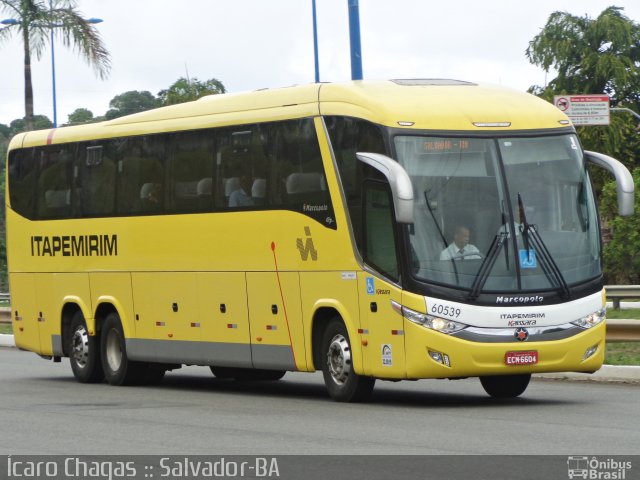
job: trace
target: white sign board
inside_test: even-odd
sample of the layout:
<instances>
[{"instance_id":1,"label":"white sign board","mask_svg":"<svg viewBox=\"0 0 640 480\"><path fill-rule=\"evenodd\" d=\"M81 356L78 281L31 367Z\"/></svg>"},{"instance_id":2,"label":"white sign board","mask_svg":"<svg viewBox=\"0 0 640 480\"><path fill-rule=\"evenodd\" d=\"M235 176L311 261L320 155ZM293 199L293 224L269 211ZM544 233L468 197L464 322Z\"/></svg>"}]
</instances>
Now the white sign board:
<instances>
[{"instance_id":1,"label":"white sign board","mask_svg":"<svg viewBox=\"0 0 640 480\"><path fill-rule=\"evenodd\" d=\"M558 108L570 118L574 125L609 125L610 121L609 98L607 95L560 95L554 97L554 105Z\"/></svg>"}]
</instances>

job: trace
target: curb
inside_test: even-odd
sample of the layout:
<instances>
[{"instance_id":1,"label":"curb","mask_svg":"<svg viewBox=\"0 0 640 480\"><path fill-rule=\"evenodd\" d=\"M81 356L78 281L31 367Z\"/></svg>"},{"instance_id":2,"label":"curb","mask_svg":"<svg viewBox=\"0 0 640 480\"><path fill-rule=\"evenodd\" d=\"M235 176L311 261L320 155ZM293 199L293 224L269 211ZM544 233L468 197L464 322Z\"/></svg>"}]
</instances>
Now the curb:
<instances>
[{"instance_id":1,"label":"curb","mask_svg":"<svg viewBox=\"0 0 640 480\"><path fill-rule=\"evenodd\" d=\"M0 334L0 347L15 347L15 345L14 336L10 334Z\"/></svg>"},{"instance_id":2,"label":"curb","mask_svg":"<svg viewBox=\"0 0 640 480\"><path fill-rule=\"evenodd\" d=\"M569 372L559 373L537 374L533 376L536 378L558 380L584 381L589 382L610 382L633 383L640 383L640 366L614 365L603 365L600 370L592 374L586 373L579 373Z\"/></svg>"},{"instance_id":3,"label":"curb","mask_svg":"<svg viewBox=\"0 0 640 480\"><path fill-rule=\"evenodd\" d=\"M629 366L603 365L601 369L592 374L584 373L575 373L571 372L561 373L533 374L534 378L554 380L563 380L593 382L609 382L632 383L640 383L640 366ZM9 334L0 334L0 347L15 347L14 335Z\"/></svg>"}]
</instances>

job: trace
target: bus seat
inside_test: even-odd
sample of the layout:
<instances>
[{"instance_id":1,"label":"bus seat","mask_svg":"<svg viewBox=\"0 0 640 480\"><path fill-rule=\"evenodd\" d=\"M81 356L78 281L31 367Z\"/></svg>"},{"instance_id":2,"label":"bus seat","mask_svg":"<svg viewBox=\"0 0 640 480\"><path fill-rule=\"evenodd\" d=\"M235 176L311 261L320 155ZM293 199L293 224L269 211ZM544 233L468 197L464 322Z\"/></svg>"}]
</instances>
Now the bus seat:
<instances>
[{"instance_id":1,"label":"bus seat","mask_svg":"<svg viewBox=\"0 0 640 480\"><path fill-rule=\"evenodd\" d=\"M260 205L264 204L265 200L266 192L266 179L258 178L254 180L251 191L251 195L255 205Z\"/></svg>"},{"instance_id":2,"label":"bus seat","mask_svg":"<svg viewBox=\"0 0 640 480\"><path fill-rule=\"evenodd\" d=\"M196 187L198 197L208 196L212 196L213 186L213 182L211 177L206 177L202 179L197 183L197 189Z\"/></svg>"},{"instance_id":3,"label":"bus seat","mask_svg":"<svg viewBox=\"0 0 640 480\"><path fill-rule=\"evenodd\" d=\"M70 205L70 189L63 190L47 190L45 193L45 204L47 208L51 209L60 208L64 208Z\"/></svg>"},{"instance_id":4,"label":"bus seat","mask_svg":"<svg viewBox=\"0 0 640 480\"><path fill-rule=\"evenodd\" d=\"M298 194L310 192L315 192L323 190L322 185L322 173L311 172L309 173L293 173L288 176L286 180L286 188L287 194Z\"/></svg>"},{"instance_id":5,"label":"bus seat","mask_svg":"<svg viewBox=\"0 0 640 480\"><path fill-rule=\"evenodd\" d=\"M229 199L228 198L231 194L233 192L240 189L241 187L239 177L231 177L223 180L224 184L224 192L225 198Z\"/></svg>"},{"instance_id":6,"label":"bus seat","mask_svg":"<svg viewBox=\"0 0 640 480\"><path fill-rule=\"evenodd\" d=\"M149 183L145 183L141 186L140 193L140 199L144 200L149 198L153 189L154 184L150 182Z\"/></svg>"}]
</instances>

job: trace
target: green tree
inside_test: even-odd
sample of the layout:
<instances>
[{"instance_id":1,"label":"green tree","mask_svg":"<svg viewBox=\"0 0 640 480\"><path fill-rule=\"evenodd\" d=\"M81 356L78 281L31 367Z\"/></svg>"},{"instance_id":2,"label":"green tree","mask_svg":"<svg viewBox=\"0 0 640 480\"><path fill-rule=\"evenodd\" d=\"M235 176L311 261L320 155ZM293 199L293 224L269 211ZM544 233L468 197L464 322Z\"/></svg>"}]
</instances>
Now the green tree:
<instances>
[{"instance_id":1,"label":"green tree","mask_svg":"<svg viewBox=\"0 0 640 480\"><path fill-rule=\"evenodd\" d=\"M89 110L85 108L78 108L68 116L68 125L77 125L89 123L95 121L93 113Z\"/></svg>"},{"instance_id":2,"label":"green tree","mask_svg":"<svg viewBox=\"0 0 640 480\"><path fill-rule=\"evenodd\" d=\"M611 239L606 245L603 255L604 265L608 283L623 284L640 284L640 256L637 252L640 245L640 210L636 199L636 212L631 217L619 217L615 215L617 208L616 187L615 182L609 182L604 186L601 204L601 213L609 219L609 230L611 234ZM635 191L640 193L640 168L635 168L632 173L634 179ZM639 195L636 193L637 200Z\"/></svg>"},{"instance_id":3,"label":"green tree","mask_svg":"<svg viewBox=\"0 0 640 480\"><path fill-rule=\"evenodd\" d=\"M47 2L43 0L0 0L0 11L12 17L17 22L0 31L0 41L10 38L14 32L20 36L23 44L24 60L25 100L25 117L26 125L29 130L33 130L33 92L31 70L31 58L33 53L39 59L43 52L52 32L61 39L65 46L74 48L94 69L101 79L106 78L110 69L109 53L106 49L96 28L81 16L76 7L78 3L74 0L51 0Z\"/></svg>"},{"instance_id":4,"label":"green tree","mask_svg":"<svg viewBox=\"0 0 640 480\"><path fill-rule=\"evenodd\" d=\"M529 91L551 101L554 95L607 93L612 107L626 107L638 112L640 108L640 26L624 15L621 7L610 6L594 19L587 16L579 17L566 12L555 12L551 14L544 28L529 44L526 54L531 63L543 68L547 72L553 70L558 73L545 87L532 86ZM634 141L636 122L630 116L614 113L611 119L611 125L600 127L578 127L579 134L585 148L607 153L619 159L629 167L633 167L638 153L638 142Z\"/></svg>"},{"instance_id":5,"label":"green tree","mask_svg":"<svg viewBox=\"0 0 640 480\"><path fill-rule=\"evenodd\" d=\"M105 115L105 119L109 120L128 115L156 108L161 105L160 104L159 100L148 91L129 91L118 95L111 100L109 104L110 108Z\"/></svg>"},{"instance_id":6,"label":"green tree","mask_svg":"<svg viewBox=\"0 0 640 480\"><path fill-rule=\"evenodd\" d=\"M529 91L551 101L554 95L567 94L607 94L613 107L626 107L640 113L640 26L624 15L622 8L612 6L607 8L595 19L585 16L576 16L566 12L555 12L551 14L546 25L530 43L525 53L531 63L556 74L545 87L532 86ZM605 272L609 281L630 280L630 252L637 252L640 248L639 222L635 215L627 218L616 217L616 209L611 208L611 202L615 203L615 189L607 173L596 167L591 169L597 193L602 203L601 215L605 240L604 258ZM636 121L631 114L614 112L609 126L598 126L576 127L584 149L602 152L620 160L630 169L638 166L637 160L640 156L640 140Z\"/></svg>"},{"instance_id":7,"label":"green tree","mask_svg":"<svg viewBox=\"0 0 640 480\"><path fill-rule=\"evenodd\" d=\"M27 131L34 129L49 129L53 127L52 121L47 117L43 115L36 115L31 119L32 125L31 129L27 125L27 118L13 120L10 124L10 132L11 136Z\"/></svg>"},{"instance_id":8,"label":"green tree","mask_svg":"<svg viewBox=\"0 0 640 480\"><path fill-rule=\"evenodd\" d=\"M208 95L222 94L226 92L224 85L218 80L214 78L202 82L195 78L190 79L181 77L167 89L159 91L158 96L162 105L170 105L182 103L195 100Z\"/></svg>"}]
</instances>

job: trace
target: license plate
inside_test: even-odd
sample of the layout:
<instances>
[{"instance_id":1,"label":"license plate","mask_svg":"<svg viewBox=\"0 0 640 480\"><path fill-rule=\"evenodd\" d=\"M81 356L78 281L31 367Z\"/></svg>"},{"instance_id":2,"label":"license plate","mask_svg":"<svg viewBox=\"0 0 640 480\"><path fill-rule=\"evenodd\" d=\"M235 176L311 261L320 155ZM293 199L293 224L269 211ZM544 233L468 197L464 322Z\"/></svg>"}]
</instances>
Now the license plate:
<instances>
[{"instance_id":1,"label":"license plate","mask_svg":"<svg viewBox=\"0 0 640 480\"><path fill-rule=\"evenodd\" d=\"M538 351L510 351L505 354L505 364L509 366L533 365L538 363Z\"/></svg>"}]
</instances>

